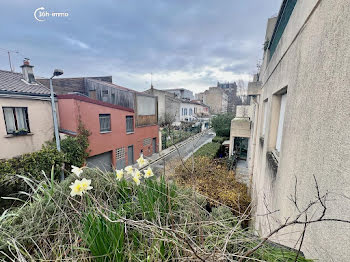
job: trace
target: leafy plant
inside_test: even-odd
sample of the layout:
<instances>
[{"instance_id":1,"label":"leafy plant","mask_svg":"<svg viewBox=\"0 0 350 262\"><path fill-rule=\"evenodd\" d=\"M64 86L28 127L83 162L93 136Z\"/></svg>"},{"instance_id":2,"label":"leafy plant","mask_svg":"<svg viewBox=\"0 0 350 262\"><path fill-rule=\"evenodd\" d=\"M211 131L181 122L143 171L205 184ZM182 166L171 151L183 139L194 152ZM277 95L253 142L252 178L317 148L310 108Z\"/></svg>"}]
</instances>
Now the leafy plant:
<instances>
[{"instance_id":1,"label":"leafy plant","mask_svg":"<svg viewBox=\"0 0 350 262\"><path fill-rule=\"evenodd\" d=\"M82 239L89 249L94 258L95 261L104 262L113 261L120 262L125 261L124 256L124 224L119 222L112 222L90 210L83 221L83 230ZM116 220L116 216L110 215L110 220Z\"/></svg>"},{"instance_id":2,"label":"leafy plant","mask_svg":"<svg viewBox=\"0 0 350 262\"><path fill-rule=\"evenodd\" d=\"M225 113L227 114L223 114L217 115L218 116L212 118L211 121L213 127L215 131L217 136L225 137L229 137L230 135L231 120L235 117L234 116L232 113Z\"/></svg>"},{"instance_id":3,"label":"leafy plant","mask_svg":"<svg viewBox=\"0 0 350 262\"><path fill-rule=\"evenodd\" d=\"M207 157L211 159L214 159L217 155L220 149L221 145L217 143L208 143L204 145L198 150L194 153L194 156L199 157L197 156L202 156Z\"/></svg>"}]
</instances>

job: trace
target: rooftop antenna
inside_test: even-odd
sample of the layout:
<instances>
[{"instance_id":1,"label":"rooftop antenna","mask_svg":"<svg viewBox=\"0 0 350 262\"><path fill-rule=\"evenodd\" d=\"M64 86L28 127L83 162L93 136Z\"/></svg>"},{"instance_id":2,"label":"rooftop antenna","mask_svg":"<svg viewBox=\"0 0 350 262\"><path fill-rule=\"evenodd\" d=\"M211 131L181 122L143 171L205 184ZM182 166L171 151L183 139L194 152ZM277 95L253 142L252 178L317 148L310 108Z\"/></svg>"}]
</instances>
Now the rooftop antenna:
<instances>
[{"instance_id":1,"label":"rooftop antenna","mask_svg":"<svg viewBox=\"0 0 350 262\"><path fill-rule=\"evenodd\" d=\"M9 50L1 48L0 49L1 50L7 52L8 56L9 64L11 73L12 72L14 72L12 65L11 58L11 53L19 54L19 52L15 50Z\"/></svg>"},{"instance_id":2,"label":"rooftop antenna","mask_svg":"<svg viewBox=\"0 0 350 262\"><path fill-rule=\"evenodd\" d=\"M152 80L153 76L153 73L151 71L151 88L153 88L153 84Z\"/></svg>"}]
</instances>

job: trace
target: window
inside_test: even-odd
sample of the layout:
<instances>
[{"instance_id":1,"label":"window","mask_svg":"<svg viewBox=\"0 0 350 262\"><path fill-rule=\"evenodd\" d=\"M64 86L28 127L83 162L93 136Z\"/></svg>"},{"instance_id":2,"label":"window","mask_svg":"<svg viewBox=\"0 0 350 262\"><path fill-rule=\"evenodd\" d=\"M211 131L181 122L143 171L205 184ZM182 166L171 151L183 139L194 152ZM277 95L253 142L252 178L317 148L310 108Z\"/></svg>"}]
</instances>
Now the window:
<instances>
[{"instance_id":1,"label":"window","mask_svg":"<svg viewBox=\"0 0 350 262\"><path fill-rule=\"evenodd\" d=\"M192 115L192 108L190 108L189 111L189 115Z\"/></svg>"},{"instance_id":2,"label":"window","mask_svg":"<svg viewBox=\"0 0 350 262\"><path fill-rule=\"evenodd\" d=\"M110 114L100 114L99 117L100 127L100 131L101 133L106 132L107 132L111 131L111 125Z\"/></svg>"},{"instance_id":3,"label":"window","mask_svg":"<svg viewBox=\"0 0 350 262\"><path fill-rule=\"evenodd\" d=\"M29 126L28 115L28 111L26 107L3 107L3 110L6 128L7 134L12 134L16 132L17 131L23 131L30 132Z\"/></svg>"},{"instance_id":4,"label":"window","mask_svg":"<svg viewBox=\"0 0 350 262\"><path fill-rule=\"evenodd\" d=\"M184 114L184 108L182 108L182 117Z\"/></svg>"},{"instance_id":5,"label":"window","mask_svg":"<svg viewBox=\"0 0 350 262\"><path fill-rule=\"evenodd\" d=\"M267 119L268 105L268 100L264 101L263 108L264 106L264 113L263 124L262 131L261 135L264 136L265 136L267 123Z\"/></svg>"},{"instance_id":6,"label":"window","mask_svg":"<svg viewBox=\"0 0 350 262\"><path fill-rule=\"evenodd\" d=\"M130 133L134 132L134 125L133 116L126 116L126 132L128 133Z\"/></svg>"},{"instance_id":7,"label":"window","mask_svg":"<svg viewBox=\"0 0 350 262\"><path fill-rule=\"evenodd\" d=\"M184 111L184 115L187 115L187 108L185 108Z\"/></svg>"},{"instance_id":8,"label":"window","mask_svg":"<svg viewBox=\"0 0 350 262\"><path fill-rule=\"evenodd\" d=\"M278 127L277 132L276 145L276 149L279 153L281 150L282 139L283 133L283 129L284 119L286 104L287 93L286 93L281 96L281 100L279 118Z\"/></svg>"}]
</instances>

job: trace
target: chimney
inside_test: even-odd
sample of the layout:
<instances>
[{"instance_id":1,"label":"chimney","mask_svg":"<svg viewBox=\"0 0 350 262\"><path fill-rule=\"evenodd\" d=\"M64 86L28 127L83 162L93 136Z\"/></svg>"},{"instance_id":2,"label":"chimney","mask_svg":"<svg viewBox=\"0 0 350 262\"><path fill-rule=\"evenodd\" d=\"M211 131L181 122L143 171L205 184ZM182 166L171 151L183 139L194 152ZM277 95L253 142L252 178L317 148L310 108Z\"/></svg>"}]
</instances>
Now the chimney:
<instances>
[{"instance_id":1,"label":"chimney","mask_svg":"<svg viewBox=\"0 0 350 262\"><path fill-rule=\"evenodd\" d=\"M30 65L30 61L29 58L25 58L23 62L23 65L21 66L24 80L29 83L35 83L35 79L33 71L33 67L35 66Z\"/></svg>"}]
</instances>

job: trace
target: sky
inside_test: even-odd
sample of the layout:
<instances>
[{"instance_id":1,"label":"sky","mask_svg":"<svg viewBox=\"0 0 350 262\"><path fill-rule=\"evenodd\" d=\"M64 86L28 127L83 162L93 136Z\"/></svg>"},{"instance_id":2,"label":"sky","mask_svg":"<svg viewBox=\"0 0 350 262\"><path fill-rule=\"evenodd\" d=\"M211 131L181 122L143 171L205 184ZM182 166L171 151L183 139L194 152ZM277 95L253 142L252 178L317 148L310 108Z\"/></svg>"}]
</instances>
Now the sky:
<instances>
[{"instance_id":1,"label":"sky","mask_svg":"<svg viewBox=\"0 0 350 262\"><path fill-rule=\"evenodd\" d=\"M9 71L9 64L7 50L16 51L11 53L11 60L15 71L19 73L23 58L30 58L36 76L50 77L56 67L64 70L64 77L101 76L112 75L114 83L140 91L148 89L152 81L154 87L159 89L174 88L186 88L196 93L201 92L219 82L231 82L241 80L248 82L256 71L256 64L261 59L267 19L277 14L283 0L111 0L0 0L0 69ZM57 13L65 13L65 17L52 16L52 12ZM45 8L36 12L37 21L34 16L35 9ZM50 16L43 16L41 12L47 12Z\"/></svg>"}]
</instances>

